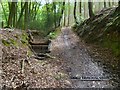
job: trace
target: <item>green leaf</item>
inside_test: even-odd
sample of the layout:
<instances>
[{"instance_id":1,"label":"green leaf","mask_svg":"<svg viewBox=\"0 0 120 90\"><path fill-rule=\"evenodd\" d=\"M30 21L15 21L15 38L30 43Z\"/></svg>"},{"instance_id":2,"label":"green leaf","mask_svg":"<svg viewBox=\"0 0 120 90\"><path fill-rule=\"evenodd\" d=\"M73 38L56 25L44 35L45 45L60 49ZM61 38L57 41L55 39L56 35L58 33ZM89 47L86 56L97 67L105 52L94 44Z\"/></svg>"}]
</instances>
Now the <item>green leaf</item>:
<instances>
[{"instance_id":1,"label":"green leaf","mask_svg":"<svg viewBox=\"0 0 120 90\"><path fill-rule=\"evenodd\" d=\"M3 38L2 43L6 46L10 46L10 44L9 40L4 40Z\"/></svg>"}]
</instances>

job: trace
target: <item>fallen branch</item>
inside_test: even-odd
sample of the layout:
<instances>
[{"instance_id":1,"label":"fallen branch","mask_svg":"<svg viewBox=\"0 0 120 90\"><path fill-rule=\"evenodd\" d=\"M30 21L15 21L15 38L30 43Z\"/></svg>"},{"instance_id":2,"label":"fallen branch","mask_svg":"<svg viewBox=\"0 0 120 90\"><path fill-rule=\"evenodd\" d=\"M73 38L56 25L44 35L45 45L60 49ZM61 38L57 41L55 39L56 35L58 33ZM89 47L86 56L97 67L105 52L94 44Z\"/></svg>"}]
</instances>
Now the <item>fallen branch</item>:
<instances>
[{"instance_id":1,"label":"fallen branch","mask_svg":"<svg viewBox=\"0 0 120 90\"><path fill-rule=\"evenodd\" d=\"M46 53L45 55L49 58L53 59L57 58L56 57L49 55L51 54Z\"/></svg>"},{"instance_id":2,"label":"fallen branch","mask_svg":"<svg viewBox=\"0 0 120 90\"><path fill-rule=\"evenodd\" d=\"M24 70L25 64L25 60L23 59L21 63L21 66L22 74L24 74Z\"/></svg>"}]
</instances>

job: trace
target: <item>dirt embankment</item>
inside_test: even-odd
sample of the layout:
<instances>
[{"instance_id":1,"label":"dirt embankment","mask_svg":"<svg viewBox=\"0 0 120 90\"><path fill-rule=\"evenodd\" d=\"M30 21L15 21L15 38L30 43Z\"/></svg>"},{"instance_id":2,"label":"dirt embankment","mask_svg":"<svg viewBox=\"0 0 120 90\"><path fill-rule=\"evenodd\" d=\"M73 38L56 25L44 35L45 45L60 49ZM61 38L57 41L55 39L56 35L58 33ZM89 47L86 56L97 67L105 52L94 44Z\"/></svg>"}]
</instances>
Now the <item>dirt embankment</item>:
<instances>
[{"instance_id":1,"label":"dirt embankment","mask_svg":"<svg viewBox=\"0 0 120 90\"><path fill-rule=\"evenodd\" d=\"M31 56L34 56L28 46L28 37L26 33L16 29L13 32L12 30L14 29L3 30L5 29L0 29L0 67L1 80L0 83L2 87L15 88L24 88L22 87L29 88L51 88L66 87L70 87L71 85L71 84L65 71L64 70L63 64L64 62L58 58L57 57L53 59L48 58L44 60L38 60Z\"/></svg>"},{"instance_id":2,"label":"dirt embankment","mask_svg":"<svg viewBox=\"0 0 120 90\"><path fill-rule=\"evenodd\" d=\"M108 67L115 73L119 74L120 72L119 73L120 66L119 68L120 62L120 11L117 11L116 8L108 8L110 9L105 9L101 11L92 18L90 18L81 23L81 24L74 27L74 30L77 34L79 36L91 47L89 47L91 50L91 56L92 54L96 57L93 58L101 57L103 61L96 61L98 62L102 62Z\"/></svg>"}]
</instances>

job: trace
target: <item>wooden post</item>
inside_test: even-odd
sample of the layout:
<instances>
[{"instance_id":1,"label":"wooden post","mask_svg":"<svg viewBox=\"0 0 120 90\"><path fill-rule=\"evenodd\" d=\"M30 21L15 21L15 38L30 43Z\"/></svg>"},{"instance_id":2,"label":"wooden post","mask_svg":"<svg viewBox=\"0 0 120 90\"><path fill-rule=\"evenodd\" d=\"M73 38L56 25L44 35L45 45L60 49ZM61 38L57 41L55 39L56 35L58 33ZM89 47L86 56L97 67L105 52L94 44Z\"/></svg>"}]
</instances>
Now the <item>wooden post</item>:
<instances>
[{"instance_id":1,"label":"wooden post","mask_svg":"<svg viewBox=\"0 0 120 90\"><path fill-rule=\"evenodd\" d=\"M2 29L4 26L4 22L2 20L1 25Z\"/></svg>"}]
</instances>

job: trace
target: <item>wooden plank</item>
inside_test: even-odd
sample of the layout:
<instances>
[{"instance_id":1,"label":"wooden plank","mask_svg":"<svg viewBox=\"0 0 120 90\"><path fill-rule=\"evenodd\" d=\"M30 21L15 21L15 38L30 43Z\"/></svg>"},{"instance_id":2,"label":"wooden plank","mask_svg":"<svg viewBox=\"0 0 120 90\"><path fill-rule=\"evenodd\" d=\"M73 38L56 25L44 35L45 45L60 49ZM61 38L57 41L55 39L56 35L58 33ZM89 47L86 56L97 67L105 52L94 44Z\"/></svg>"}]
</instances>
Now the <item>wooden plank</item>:
<instances>
[{"instance_id":1,"label":"wooden plank","mask_svg":"<svg viewBox=\"0 0 120 90\"><path fill-rule=\"evenodd\" d=\"M50 45L48 44L52 41L44 41L40 42L42 41L34 42L30 42L32 41L28 42L32 45Z\"/></svg>"},{"instance_id":2,"label":"wooden plank","mask_svg":"<svg viewBox=\"0 0 120 90\"><path fill-rule=\"evenodd\" d=\"M69 77L74 80L87 81L107 81L111 79L107 77L106 77Z\"/></svg>"},{"instance_id":3,"label":"wooden plank","mask_svg":"<svg viewBox=\"0 0 120 90\"><path fill-rule=\"evenodd\" d=\"M50 45L31 45L34 49L35 47L37 48L41 47L39 48L44 47L48 47Z\"/></svg>"}]
</instances>

